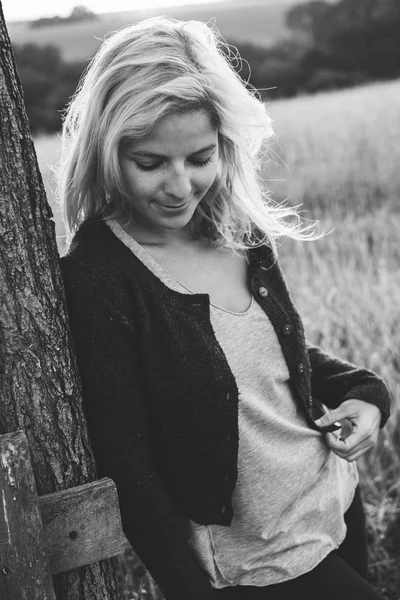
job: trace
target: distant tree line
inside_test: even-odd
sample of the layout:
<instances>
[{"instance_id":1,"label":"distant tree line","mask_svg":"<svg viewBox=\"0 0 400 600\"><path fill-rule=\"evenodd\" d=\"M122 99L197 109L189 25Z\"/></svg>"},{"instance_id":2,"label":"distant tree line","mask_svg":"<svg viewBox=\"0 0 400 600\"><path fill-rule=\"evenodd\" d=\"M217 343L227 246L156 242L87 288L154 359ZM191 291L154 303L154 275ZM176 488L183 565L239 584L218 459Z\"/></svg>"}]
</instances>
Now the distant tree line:
<instances>
[{"instance_id":1,"label":"distant tree line","mask_svg":"<svg viewBox=\"0 0 400 600\"><path fill-rule=\"evenodd\" d=\"M75 7L74 7L69 16L65 17L56 16L52 17L45 17L34 20L30 22L30 28L37 28L45 26L62 25L69 23L73 23L90 20L97 19L97 15L84 6L80 5Z\"/></svg>"},{"instance_id":2,"label":"distant tree line","mask_svg":"<svg viewBox=\"0 0 400 600\"><path fill-rule=\"evenodd\" d=\"M31 128L33 134L54 132L60 130L62 111L75 91L81 75L87 63L71 63L63 61L59 49L53 45L40 46L31 43L14 47L14 53L19 74L23 86L24 100Z\"/></svg>"},{"instance_id":3,"label":"distant tree line","mask_svg":"<svg viewBox=\"0 0 400 600\"><path fill-rule=\"evenodd\" d=\"M321 0L313 0L293 7L286 13L286 25L291 33L291 37L280 42L267 50L243 44L239 47L243 57L247 59L251 66L251 82L257 89L276 88L266 94L271 98L292 96L301 93L313 93L320 90L335 89L352 86L364 82L400 77L400 0L342 0L334 4L328 3Z\"/></svg>"},{"instance_id":4,"label":"distant tree line","mask_svg":"<svg viewBox=\"0 0 400 600\"><path fill-rule=\"evenodd\" d=\"M311 93L322 90L342 88L373 80L396 78L400 76L400 0L342 0L334 4L318 0L314 0L293 7L286 13L286 24L292 36L267 49L245 43L230 43L237 46L244 61L241 65L240 75L258 89L264 97L270 99L293 96L300 93ZM80 77L87 63L64 63L58 48L51 46L41 47L31 44L14 48L18 68L25 94L25 102L33 133L58 131L60 127L62 111L74 93Z\"/></svg>"}]
</instances>

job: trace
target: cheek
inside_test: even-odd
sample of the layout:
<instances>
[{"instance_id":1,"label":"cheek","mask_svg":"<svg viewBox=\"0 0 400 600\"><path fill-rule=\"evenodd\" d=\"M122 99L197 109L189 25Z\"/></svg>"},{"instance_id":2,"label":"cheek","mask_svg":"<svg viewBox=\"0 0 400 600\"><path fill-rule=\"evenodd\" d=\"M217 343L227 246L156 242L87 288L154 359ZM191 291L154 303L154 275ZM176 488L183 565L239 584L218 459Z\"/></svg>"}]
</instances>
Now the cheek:
<instances>
[{"instance_id":1,"label":"cheek","mask_svg":"<svg viewBox=\"0 0 400 600\"><path fill-rule=\"evenodd\" d=\"M211 168L207 169L197 175L197 179L196 180L199 187L208 189L213 183L217 175L218 170L216 165Z\"/></svg>"},{"instance_id":2,"label":"cheek","mask_svg":"<svg viewBox=\"0 0 400 600\"><path fill-rule=\"evenodd\" d=\"M145 196L152 195L158 186L157 177L151 176L146 173L138 173L136 170L134 173L130 172L126 178L130 191L134 192L139 196Z\"/></svg>"}]
</instances>

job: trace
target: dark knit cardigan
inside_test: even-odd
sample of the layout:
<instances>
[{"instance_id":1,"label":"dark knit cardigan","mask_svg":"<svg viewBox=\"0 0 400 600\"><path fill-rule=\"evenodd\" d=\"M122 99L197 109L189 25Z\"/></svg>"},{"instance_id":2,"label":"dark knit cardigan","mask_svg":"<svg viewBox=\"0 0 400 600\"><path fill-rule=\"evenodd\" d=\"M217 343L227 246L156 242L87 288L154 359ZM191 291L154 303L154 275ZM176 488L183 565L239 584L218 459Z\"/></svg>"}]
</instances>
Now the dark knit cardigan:
<instances>
[{"instance_id":1,"label":"dark knit cardigan","mask_svg":"<svg viewBox=\"0 0 400 600\"><path fill-rule=\"evenodd\" d=\"M167 288L100 220L83 224L75 236L67 255L61 259L71 328L82 382L85 414L100 476L110 476L117 484L123 528L127 538L159 585L167 600L210 600L215 597L212 587L188 546L190 531L189 518L201 524L230 525L233 515L231 499L237 477L239 392L233 375L211 327L208 294L182 294ZM306 345L301 320L291 300L280 270L270 249L264 246L250 252L249 275L254 296L273 324L284 354L296 399L312 428L317 429L313 421L321 415L320 401L333 409L346 399L357 398L377 405L382 412L382 426L389 416L389 396L384 383L373 373L324 354L319 348Z\"/></svg>"}]
</instances>

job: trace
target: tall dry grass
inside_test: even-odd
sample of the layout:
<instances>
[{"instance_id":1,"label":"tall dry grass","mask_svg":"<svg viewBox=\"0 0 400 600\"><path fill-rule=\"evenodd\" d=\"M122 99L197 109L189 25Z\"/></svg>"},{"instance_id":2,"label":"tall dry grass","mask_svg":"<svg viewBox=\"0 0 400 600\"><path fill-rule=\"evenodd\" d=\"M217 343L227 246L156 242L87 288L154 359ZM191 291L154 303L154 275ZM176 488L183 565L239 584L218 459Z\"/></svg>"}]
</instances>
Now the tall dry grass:
<instances>
[{"instance_id":1,"label":"tall dry grass","mask_svg":"<svg viewBox=\"0 0 400 600\"><path fill-rule=\"evenodd\" d=\"M293 296L303 318L308 338L330 352L376 371L386 380L394 399L393 416L383 432L377 445L359 464L368 522L371 582L391 600L400 599L400 429L399 425L400 367L400 82L395 82L340 92L277 102L270 106L279 140L272 149L281 159L264 164L264 176L278 201L288 197L291 203L302 206L303 216L310 219L319 218L322 227L333 231L320 240L302 244L283 242L280 248L281 262ZM50 172L46 164L57 162L58 138L36 139L36 146L50 201L54 207L49 184ZM63 248L62 227L56 217L59 248ZM136 594L129 573L125 571L132 596Z\"/></svg>"},{"instance_id":2,"label":"tall dry grass","mask_svg":"<svg viewBox=\"0 0 400 600\"><path fill-rule=\"evenodd\" d=\"M392 600L400 597L400 308L400 83L394 82L330 94L279 102L269 108L275 121L279 142L274 149L282 159L265 165L264 176L273 190L278 201L288 196L291 203L302 206L304 217L320 220L320 226L334 231L317 241L300 244L284 242L280 247L281 260L292 294L303 318L308 338L326 350L353 362L373 369L385 379L393 396L393 417L381 435L378 445L359 464L368 522L371 581Z\"/></svg>"}]
</instances>

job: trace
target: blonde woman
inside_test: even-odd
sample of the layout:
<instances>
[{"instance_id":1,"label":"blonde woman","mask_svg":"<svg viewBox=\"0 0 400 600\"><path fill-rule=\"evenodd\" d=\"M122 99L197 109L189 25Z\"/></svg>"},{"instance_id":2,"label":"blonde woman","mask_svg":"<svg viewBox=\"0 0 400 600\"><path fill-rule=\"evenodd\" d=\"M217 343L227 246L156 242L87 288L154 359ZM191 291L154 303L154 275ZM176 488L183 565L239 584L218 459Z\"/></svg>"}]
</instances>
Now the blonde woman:
<instances>
[{"instance_id":1,"label":"blonde woman","mask_svg":"<svg viewBox=\"0 0 400 600\"><path fill-rule=\"evenodd\" d=\"M117 484L124 532L168 600L255 599L299 598L380 599L366 582L364 527L355 460L371 447L389 415L389 398L385 385L375 374L327 355L306 343L301 320L290 298L276 259L276 240L285 235L299 240L316 236L291 209L274 206L259 181L259 163L273 135L271 120L257 94L242 83L227 59L217 33L202 23L153 18L123 29L107 39L89 67L65 117L60 189L70 246L62 261L70 319L82 381L87 422L100 476L110 476ZM346 422L347 432L331 433Z\"/></svg>"}]
</instances>

